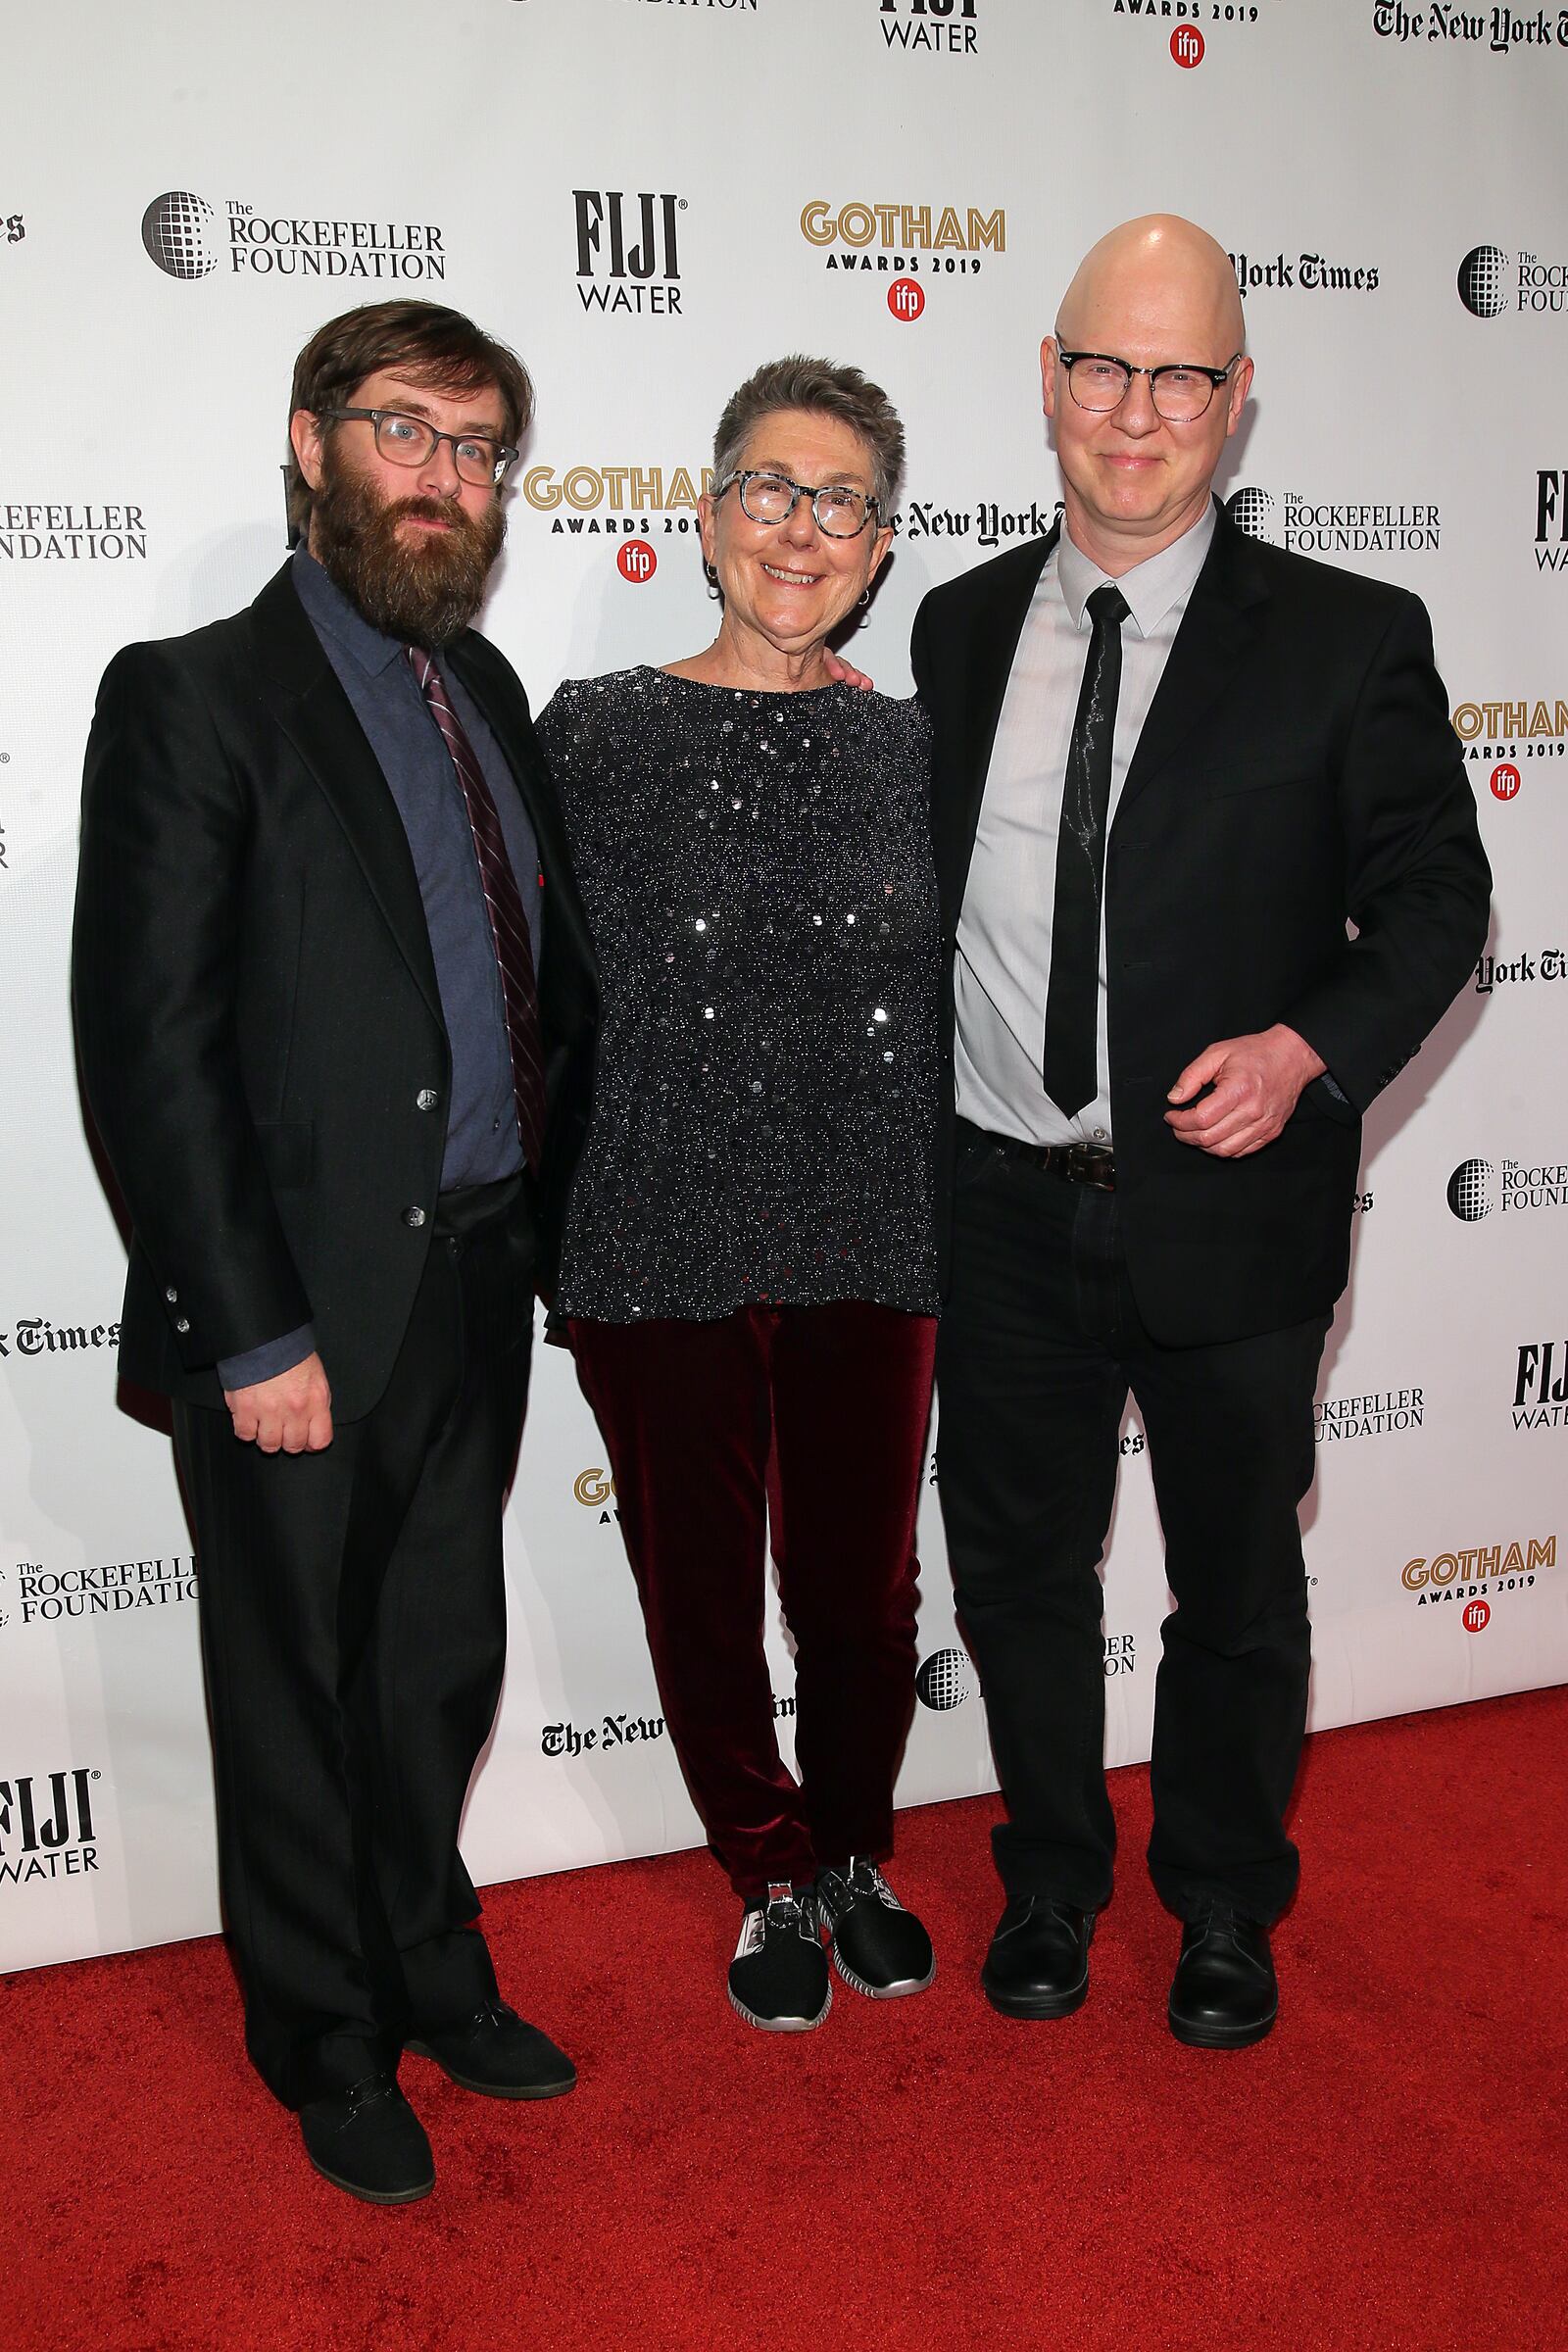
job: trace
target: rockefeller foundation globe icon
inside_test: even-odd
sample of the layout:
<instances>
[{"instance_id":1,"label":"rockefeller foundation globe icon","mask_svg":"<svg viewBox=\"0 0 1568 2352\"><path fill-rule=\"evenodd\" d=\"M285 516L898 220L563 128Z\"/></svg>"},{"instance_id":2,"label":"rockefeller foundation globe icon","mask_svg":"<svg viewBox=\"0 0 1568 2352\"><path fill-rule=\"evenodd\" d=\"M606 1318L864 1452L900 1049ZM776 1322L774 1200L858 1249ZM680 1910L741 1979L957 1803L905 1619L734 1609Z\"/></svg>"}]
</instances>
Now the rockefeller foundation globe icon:
<instances>
[{"instance_id":1,"label":"rockefeller foundation globe icon","mask_svg":"<svg viewBox=\"0 0 1568 2352\"><path fill-rule=\"evenodd\" d=\"M188 191L169 191L155 198L145 211L140 228L144 247L152 261L169 275L181 280L196 280L209 274L218 267L218 256L208 232L214 217L211 206L200 196Z\"/></svg>"},{"instance_id":2,"label":"rockefeller foundation globe icon","mask_svg":"<svg viewBox=\"0 0 1568 2352\"><path fill-rule=\"evenodd\" d=\"M1508 306L1505 276L1507 256L1494 245L1481 245L1467 253L1460 265L1457 276L1457 288L1464 306L1477 318L1487 319L1498 318Z\"/></svg>"},{"instance_id":3,"label":"rockefeller foundation globe icon","mask_svg":"<svg viewBox=\"0 0 1568 2352\"><path fill-rule=\"evenodd\" d=\"M916 1693L922 1704L934 1711L949 1711L964 1703L975 1688L973 1671L966 1653L958 1648L947 1648L933 1653L922 1661L916 1675Z\"/></svg>"},{"instance_id":4,"label":"rockefeller foundation globe icon","mask_svg":"<svg viewBox=\"0 0 1568 2352\"><path fill-rule=\"evenodd\" d=\"M1227 511L1235 523L1247 535L1266 540L1269 535L1274 502L1271 494L1256 488L1246 487L1237 490L1227 502Z\"/></svg>"},{"instance_id":5,"label":"rockefeller foundation globe icon","mask_svg":"<svg viewBox=\"0 0 1568 2352\"><path fill-rule=\"evenodd\" d=\"M1451 1174L1446 1189L1447 1203L1453 1214L1462 1221L1479 1221L1490 1213L1494 1204L1493 1194L1493 1168L1486 1159L1472 1158L1461 1163Z\"/></svg>"}]
</instances>

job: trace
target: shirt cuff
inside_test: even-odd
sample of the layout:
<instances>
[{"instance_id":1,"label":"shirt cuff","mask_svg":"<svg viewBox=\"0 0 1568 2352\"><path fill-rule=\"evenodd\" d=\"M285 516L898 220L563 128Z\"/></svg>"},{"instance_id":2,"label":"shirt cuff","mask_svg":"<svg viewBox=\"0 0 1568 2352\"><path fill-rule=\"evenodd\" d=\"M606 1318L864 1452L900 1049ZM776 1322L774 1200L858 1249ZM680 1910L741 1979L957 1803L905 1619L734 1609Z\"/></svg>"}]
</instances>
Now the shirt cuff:
<instances>
[{"instance_id":1,"label":"shirt cuff","mask_svg":"<svg viewBox=\"0 0 1568 2352\"><path fill-rule=\"evenodd\" d=\"M302 1362L316 1350L314 1325L306 1324L289 1333L238 1355L218 1360L217 1369L221 1387L227 1392L258 1384L281 1374Z\"/></svg>"}]
</instances>

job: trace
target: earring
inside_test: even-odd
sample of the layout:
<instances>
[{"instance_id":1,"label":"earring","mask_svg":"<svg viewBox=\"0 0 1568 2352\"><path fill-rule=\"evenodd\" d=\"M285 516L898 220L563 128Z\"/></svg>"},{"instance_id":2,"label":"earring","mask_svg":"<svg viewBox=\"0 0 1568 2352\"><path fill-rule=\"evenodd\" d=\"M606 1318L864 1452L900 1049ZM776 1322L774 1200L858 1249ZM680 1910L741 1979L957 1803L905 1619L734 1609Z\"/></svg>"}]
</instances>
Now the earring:
<instances>
[{"instance_id":1,"label":"earring","mask_svg":"<svg viewBox=\"0 0 1568 2352\"><path fill-rule=\"evenodd\" d=\"M704 568L709 582L708 593L710 598L722 599L722 591L717 584L718 576L715 564L705 560Z\"/></svg>"},{"instance_id":2,"label":"earring","mask_svg":"<svg viewBox=\"0 0 1568 2352\"><path fill-rule=\"evenodd\" d=\"M868 606L869 601L869 585L862 593L858 603L862 607Z\"/></svg>"}]
</instances>

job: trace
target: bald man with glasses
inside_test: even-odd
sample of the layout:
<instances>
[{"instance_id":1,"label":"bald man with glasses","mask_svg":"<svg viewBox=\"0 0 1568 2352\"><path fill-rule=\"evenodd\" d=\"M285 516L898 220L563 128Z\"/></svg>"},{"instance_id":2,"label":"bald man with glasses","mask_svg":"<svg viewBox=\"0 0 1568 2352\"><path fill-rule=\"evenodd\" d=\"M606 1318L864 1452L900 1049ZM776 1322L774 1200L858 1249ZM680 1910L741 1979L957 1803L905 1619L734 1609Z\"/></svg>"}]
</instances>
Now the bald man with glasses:
<instances>
[{"instance_id":1,"label":"bald man with glasses","mask_svg":"<svg viewBox=\"0 0 1568 2352\"><path fill-rule=\"evenodd\" d=\"M1184 1925L1167 2020L1183 2043L1240 2049L1271 2031L1279 1998L1268 1932L1297 1887L1298 1858L1285 1824L1305 1724L1310 1638L1298 1511L1313 1476L1313 1399L1324 1339L1346 1280L1362 1111L1416 1050L1485 944L1490 878L1423 608L1409 593L1255 543L1227 519L1210 486L1253 380L1234 275L1223 249L1191 222L1156 215L1115 228L1083 261L1042 346L1043 397L1063 480L1064 524L930 594L914 623L913 670L935 727L934 824L947 957L946 1045L953 1079L939 1161L944 1305L938 1345L939 1488L962 1624L980 1671L1008 1816L993 1838L1005 1902L981 1979L994 2007L1017 2019L1060 2019L1085 2000L1096 1917L1111 1895L1114 1830L1103 1778L1102 1558L1129 1391L1144 1421L1173 1599L1155 1690L1150 1866L1158 1894Z\"/></svg>"}]
</instances>

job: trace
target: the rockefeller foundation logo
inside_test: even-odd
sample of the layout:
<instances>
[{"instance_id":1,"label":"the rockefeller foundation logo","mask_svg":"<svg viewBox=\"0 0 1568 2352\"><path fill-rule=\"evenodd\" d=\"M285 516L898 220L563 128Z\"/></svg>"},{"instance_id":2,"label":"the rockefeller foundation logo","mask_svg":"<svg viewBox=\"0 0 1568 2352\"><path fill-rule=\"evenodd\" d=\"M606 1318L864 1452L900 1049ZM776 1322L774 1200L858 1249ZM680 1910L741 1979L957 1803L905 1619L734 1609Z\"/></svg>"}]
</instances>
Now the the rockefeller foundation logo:
<instances>
[{"instance_id":1,"label":"the rockefeller foundation logo","mask_svg":"<svg viewBox=\"0 0 1568 2352\"><path fill-rule=\"evenodd\" d=\"M1254 486L1245 486L1232 493L1225 504L1232 520L1250 536L1294 551L1317 555L1382 553L1437 553L1441 542L1441 513L1434 503L1331 502L1306 499L1297 492L1274 493Z\"/></svg>"},{"instance_id":2,"label":"the rockefeller foundation logo","mask_svg":"<svg viewBox=\"0 0 1568 2352\"><path fill-rule=\"evenodd\" d=\"M1492 321L1507 313L1561 314L1568 308L1568 263L1544 258L1526 249L1512 255L1493 243L1470 248L1459 265L1456 281L1458 295L1465 308L1477 318Z\"/></svg>"},{"instance_id":3,"label":"the rockefeller foundation logo","mask_svg":"<svg viewBox=\"0 0 1568 2352\"><path fill-rule=\"evenodd\" d=\"M220 210L191 190L170 190L154 198L141 217L141 241L150 260L166 274L182 281L196 281L216 273L373 281L441 281L447 272L444 233L438 224L275 213L236 199L224 199Z\"/></svg>"}]
</instances>

